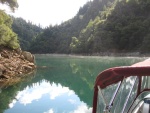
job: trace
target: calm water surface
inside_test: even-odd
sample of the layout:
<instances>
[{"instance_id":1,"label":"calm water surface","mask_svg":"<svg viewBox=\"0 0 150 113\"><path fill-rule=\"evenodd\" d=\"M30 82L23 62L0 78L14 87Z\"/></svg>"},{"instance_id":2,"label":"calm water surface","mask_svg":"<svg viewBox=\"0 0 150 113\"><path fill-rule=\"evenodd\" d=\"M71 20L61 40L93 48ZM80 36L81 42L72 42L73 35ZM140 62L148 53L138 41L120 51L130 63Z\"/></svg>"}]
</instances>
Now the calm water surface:
<instances>
[{"instance_id":1,"label":"calm water surface","mask_svg":"<svg viewBox=\"0 0 150 113\"><path fill-rule=\"evenodd\" d=\"M36 62L38 67L35 73L25 78L20 82L12 86L6 87L0 89L0 113L91 113L92 109L93 88L96 77L103 70L111 67L118 66L130 65L139 61L141 61L145 58L137 58L115 57L89 57L75 56L71 56L41 55L36 55Z\"/></svg>"}]
</instances>

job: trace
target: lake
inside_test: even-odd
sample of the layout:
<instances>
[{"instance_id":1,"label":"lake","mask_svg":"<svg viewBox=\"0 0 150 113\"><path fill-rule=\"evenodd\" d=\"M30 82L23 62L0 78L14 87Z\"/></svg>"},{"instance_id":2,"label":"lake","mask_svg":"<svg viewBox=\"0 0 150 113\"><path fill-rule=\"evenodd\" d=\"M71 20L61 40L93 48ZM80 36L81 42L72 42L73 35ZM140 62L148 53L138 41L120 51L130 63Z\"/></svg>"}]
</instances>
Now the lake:
<instances>
[{"instance_id":1,"label":"lake","mask_svg":"<svg viewBox=\"0 0 150 113\"><path fill-rule=\"evenodd\" d=\"M86 56L88 57L80 56L58 55L50 55L36 55L37 70L32 74L23 78L20 82L10 86L6 86L0 89L0 113L91 113L92 109L93 89L95 80L98 74L102 71L108 68L116 66L121 66L130 65L137 62L144 60L144 58L132 57L96 57Z\"/></svg>"}]
</instances>

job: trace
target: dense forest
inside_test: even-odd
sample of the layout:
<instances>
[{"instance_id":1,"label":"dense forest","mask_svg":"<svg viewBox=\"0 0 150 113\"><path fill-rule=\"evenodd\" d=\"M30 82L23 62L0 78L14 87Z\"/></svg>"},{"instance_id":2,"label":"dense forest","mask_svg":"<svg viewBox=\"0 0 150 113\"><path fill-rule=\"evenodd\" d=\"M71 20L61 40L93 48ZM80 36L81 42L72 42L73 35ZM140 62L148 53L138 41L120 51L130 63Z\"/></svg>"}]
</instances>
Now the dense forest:
<instances>
[{"instance_id":1,"label":"dense forest","mask_svg":"<svg viewBox=\"0 0 150 113\"><path fill-rule=\"evenodd\" d=\"M17 18L11 17L13 21L12 28L16 35L17 33L19 38L20 45L23 50L27 50L33 53L55 53L78 54L87 54L104 53L102 52L111 53L118 53L137 52L142 54L145 53L149 53L150 49L150 12L149 14L150 6L150 0L95 0L87 2L83 7L80 8L78 12L73 18L58 25L53 26L49 25L50 26L43 29L35 25L30 22L27 22L21 18Z\"/></svg>"},{"instance_id":2,"label":"dense forest","mask_svg":"<svg viewBox=\"0 0 150 113\"><path fill-rule=\"evenodd\" d=\"M24 19L20 18L11 17L13 21L12 28L14 32L18 35L18 39L20 43L20 47L21 45L22 50L27 50L31 47L30 44L37 36L39 34L42 32L42 28L39 26L34 25L32 22L26 22Z\"/></svg>"},{"instance_id":3,"label":"dense forest","mask_svg":"<svg viewBox=\"0 0 150 113\"><path fill-rule=\"evenodd\" d=\"M92 0L94 1L87 2L84 6L80 8L77 14L71 19L65 22L60 25L54 26L50 26L47 28L39 35L36 38L31 44L30 51L36 53L66 53L87 54L91 54L105 52L111 52L115 53L124 52L136 52L145 53L149 52L150 48L150 27L149 29L150 21L150 12L149 14L150 6L150 0Z\"/></svg>"}]
</instances>

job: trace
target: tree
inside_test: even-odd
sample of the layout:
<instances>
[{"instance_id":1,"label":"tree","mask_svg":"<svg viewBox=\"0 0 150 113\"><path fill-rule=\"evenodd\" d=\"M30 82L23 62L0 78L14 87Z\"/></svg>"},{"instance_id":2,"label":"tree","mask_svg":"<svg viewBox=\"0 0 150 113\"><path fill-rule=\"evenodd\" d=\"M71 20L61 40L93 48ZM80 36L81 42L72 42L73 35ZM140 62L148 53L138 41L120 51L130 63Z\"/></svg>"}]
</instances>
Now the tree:
<instances>
[{"instance_id":1,"label":"tree","mask_svg":"<svg viewBox=\"0 0 150 113\"><path fill-rule=\"evenodd\" d=\"M14 33L11 28L12 22L11 18L2 10L0 10L0 46L5 46L9 47L13 49L16 49L20 47L19 42L17 36L18 35ZM0 0L0 3L8 5L11 9L13 12L18 6L17 1L15 0Z\"/></svg>"},{"instance_id":2,"label":"tree","mask_svg":"<svg viewBox=\"0 0 150 113\"><path fill-rule=\"evenodd\" d=\"M19 7L18 6L17 0L0 0L0 3L8 5L13 12L16 10L14 9Z\"/></svg>"},{"instance_id":3,"label":"tree","mask_svg":"<svg viewBox=\"0 0 150 113\"><path fill-rule=\"evenodd\" d=\"M71 51L71 52L76 53L78 51L78 47L80 44L79 40L75 37L72 37L72 41L70 45Z\"/></svg>"},{"instance_id":4,"label":"tree","mask_svg":"<svg viewBox=\"0 0 150 113\"><path fill-rule=\"evenodd\" d=\"M0 11L0 18L1 16L0 21L0 45L6 46L11 48L14 49L18 48L19 47L19 43L17 38L17 34L14 33L11 28L12 20L11 19L6 13L1 10Z\"/></svg>"}]
</instances>

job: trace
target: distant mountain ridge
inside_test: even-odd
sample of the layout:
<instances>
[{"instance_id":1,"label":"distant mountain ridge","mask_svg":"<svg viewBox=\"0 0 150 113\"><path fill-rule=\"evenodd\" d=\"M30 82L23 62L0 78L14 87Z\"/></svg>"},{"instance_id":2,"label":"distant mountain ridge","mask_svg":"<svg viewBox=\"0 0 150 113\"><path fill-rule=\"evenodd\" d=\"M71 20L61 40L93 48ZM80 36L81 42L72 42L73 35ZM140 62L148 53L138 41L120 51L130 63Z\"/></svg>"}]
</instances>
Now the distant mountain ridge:
<instances>
[{"instance_id":1,"label":"distant mountain ridge","mask_svg":"<svg viewBox=\"0 0 150 113\"><path fill-rule=\"evenodd\" d=\"M139 52L140 53L148 53L150 49L150 32L149 34L150 28L150 12L149 14L150 6L150 1L146 0L95 0L87 2L83 7L81 7L76 15L71 19L59 25L54 26L50 26L39 32L39 34L35 36L34 40L29 41L30 45L27 49L31 52L36 53L64 53L71 54L69 53L78 54L92 54L104 52L113 53Z\"/></svg>"}]
</instances>

